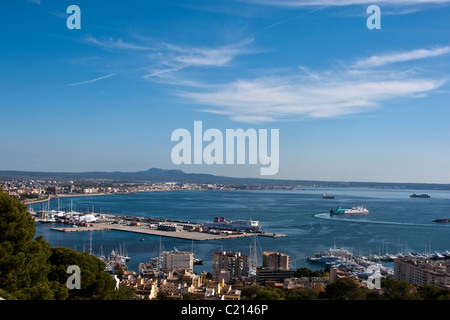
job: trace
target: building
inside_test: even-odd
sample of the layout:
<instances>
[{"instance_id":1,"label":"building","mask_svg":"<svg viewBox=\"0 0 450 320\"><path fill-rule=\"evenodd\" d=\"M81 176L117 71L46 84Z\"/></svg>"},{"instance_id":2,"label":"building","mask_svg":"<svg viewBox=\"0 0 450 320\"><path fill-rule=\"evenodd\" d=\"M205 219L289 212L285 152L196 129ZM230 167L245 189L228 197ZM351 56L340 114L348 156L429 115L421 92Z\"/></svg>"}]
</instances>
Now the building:
<instances>
[{"instance_id":1,"label":"building","mask_svg":"<svg viewBox=\"0 0 450 320\"><path fill-rule=\"evenodd\" d=\"M301 277L303 278L286 278L283 283L283 289L288 290L293 290L305 288L310 289L317 291L324 291L327 285L331 282L329 277L314 277L310 278L306 277Z\"/></svg>"},{"instance_id":2,"label":"building","mask_svg":"<svg viewBox=\"0 0 450 320\"><path fill-rule=\"evenodd\" d=\"M153 299L157 297L158 289L157 281L152 279L145 278L139 277L141 276L136 277L132 272L128 271L125 272L119 285L119 287L131 287L136 289L136 295L141 298Z\"/></svg>"},{"instance_id":3,"label":"building","mask_svg":"<svg viewBox=\"0 0 450 320\"><path fill-rule=\"evenodd\" d=\"M163 251L163 263L162 267L164 272L168 272L181 269L191 272L193 271L193 252L184 252L173 250L175 251Z\"/></svg>"},{"instance_id":4,"label":"building","mask_svg":"<svg viewBox=\"0 0 450 320\"><path fill-rule=\"evenodd\" d=\"M394 260L394 278L400 280L416 285L428 284L437 286L446 289L450 289L450 261L433 261L410 257L404 257L402 258L398 258Z\"/></svg>"},{"instance_id":5,"label":"building","mask_svg":"<svg viewBox=\"0 0 450 320\"><path fill-rule=\"evenodd\" d=\"M278 269L266 267L258 267L256 270L256 278L258 282L274 281L283 282L284 279L293 277L295 271L291 269Z\"/></svg>"},{"instance_id":6,"label":"building","mask_svg":"<svg viewBox=\"0 0 450 320\"><path fill-rule=\"evenodd\" d=\"M263 252L263 267L268 268L283 270L289 270L290 268L290 259L289 255L277 252Z\"/></svg>"},{"instance_id":7,"label":"building","mask_svg":"<svg viewBox=\"0 0 450 320\"><path fill-rule=\"evenodd\" d=\"M183 230L183 226L178 225L173 223L159 223L157 229L159 230L168 231L179 232Z\"/></svg>"},{"instance_id":8,"label":"building","mask_svg":"<svg viewBox=\"0 0 450 320\"><path fill-rule=\"evenodd\" d=\"M227 274L227 278L231 279L237 277L248 276L249 272L249 263L247 255L243 255L239 252L230 252L220 251L213 253L212 264L212 275L214 280L218 280L221 275Z\"/></svg>"}]
</instances>

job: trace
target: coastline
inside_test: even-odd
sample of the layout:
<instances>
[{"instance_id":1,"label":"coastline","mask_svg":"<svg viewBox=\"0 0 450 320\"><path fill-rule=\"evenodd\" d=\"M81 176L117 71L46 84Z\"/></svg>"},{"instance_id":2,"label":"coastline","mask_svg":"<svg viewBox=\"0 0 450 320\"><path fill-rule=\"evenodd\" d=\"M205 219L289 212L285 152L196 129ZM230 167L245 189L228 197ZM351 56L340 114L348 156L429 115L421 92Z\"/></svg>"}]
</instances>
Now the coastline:
<instances>
[{"instance_id":1,"label":"coastline","mask_svg":"<svg viewBox=\"0 0 450 320\"><path fill-rule=\"evenodd\" d=\"M23 201L24 205L29 205L47 202L53 200L53 199L71 197L93 196L116 195L133 194L141 193L139 192L131 192L129 193L103 193L83 194L71 194L53 195L49 195L46 199L32 200L27 200Z\"/></svg>"}]
</instances>

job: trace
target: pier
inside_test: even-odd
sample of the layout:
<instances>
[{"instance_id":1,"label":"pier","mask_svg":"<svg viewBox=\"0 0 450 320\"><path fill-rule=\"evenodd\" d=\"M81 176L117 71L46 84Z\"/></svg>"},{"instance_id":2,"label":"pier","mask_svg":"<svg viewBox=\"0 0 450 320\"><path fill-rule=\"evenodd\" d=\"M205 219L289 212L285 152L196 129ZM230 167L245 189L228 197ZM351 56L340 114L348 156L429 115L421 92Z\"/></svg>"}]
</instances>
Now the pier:
<instances>
[{"instance_id":1,"label":"pier","mask_svg":"<svg viewBox=\"0 0 450 320\"><path fill-rule=\"evenodd\" d=\"M221 239L238 238L257 236L262 236L278 238L279 237L284 237L287 235L261 232L248 232L228 234L224 233L217 233L219 234L212 233L193 231L182 230L178 231L169 231L150 228L147 224L139 225L114 224L108 223L95 223L90 226L74 227L70 226L66 227L57 227L51 228L51 230L65 232L101 231L102 230L115 230L119 231L132 232L140 234L169 237L197 241L217 240Z\"/></svg>"}]
</instances>

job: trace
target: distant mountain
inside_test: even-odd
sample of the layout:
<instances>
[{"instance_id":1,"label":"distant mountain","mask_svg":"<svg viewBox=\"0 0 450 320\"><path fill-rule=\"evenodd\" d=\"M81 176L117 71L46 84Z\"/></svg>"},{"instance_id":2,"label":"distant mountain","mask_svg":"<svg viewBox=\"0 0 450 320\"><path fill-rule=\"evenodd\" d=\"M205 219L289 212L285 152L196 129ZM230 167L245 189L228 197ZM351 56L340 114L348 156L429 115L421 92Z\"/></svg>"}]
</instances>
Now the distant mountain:
<instances>
[{"instance_id":1,"label":"distant mountain","mask_svg":"<svg viewBox=\"0 0 450 320\"><path fill-rule=\"evenodd\" d=\"M108 180L114 182L174 182L204 184L219 184L237 186L292 186L301 185L305 187L354 187L387 188L441 190L450 190L450 184L410 183L391 183L359 182L323 181L301 180L268 179L258 178L237 178L208 174L186 173L180 170L168 170L156 168L152 168L146 171L130 172L58 172L7 171L0 171L0 180L19 179L52 180L71 180L75 181L86 180Z\"/></svg>"},{"instance_id":2,"label":"distant mountain","mask_svg":"<svg viewBox=\"0 0 450 320\"><path fill-rule=\"evenodd\" d=\"M266 184L271 185L283 183L284 184L294 184L294 181L284 180L278 180L251 178L237 178L221 176L217 176L210 174L206 174L186 173L180 170L167 170L156 168L152 168L146 171L130 172L71 172L40 172L18 171L0 171L0 179L30 179L53 180L71 180L75 181L84 180L110 180L116 182L178 182L187 183L210 184L224 184L255 185Z\"/></svg>"}]
</instances>

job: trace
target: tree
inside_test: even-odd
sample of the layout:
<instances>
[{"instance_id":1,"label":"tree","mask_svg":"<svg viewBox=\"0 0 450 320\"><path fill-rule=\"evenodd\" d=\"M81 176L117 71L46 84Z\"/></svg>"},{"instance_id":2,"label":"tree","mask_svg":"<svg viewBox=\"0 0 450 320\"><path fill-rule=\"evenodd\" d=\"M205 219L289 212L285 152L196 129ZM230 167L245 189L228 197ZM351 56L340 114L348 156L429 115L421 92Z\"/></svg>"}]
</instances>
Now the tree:
<instances>
[{"instance_id":1,"label":"tree","mask_svg":"<svg viewBox=\"0 0 450 320\"><path fill-rule=\"evenodd\" d=\"M411 285L406 282L397 279L389 278L382 278L381 281L381 286L383 293L381 296L382 299L389 300L410 300L415 299L414 295L411 292Z\"/></svg>"},{"instance_id":2,"label":"tree","mask_svg":"<svg viewBox=\"0 0 450 320\"><path fill-rule=\"evenodd\" d=\"M10 299L16 298L22 300L33 299L37 300L92 299L121 299L130 297L130 292L115 290L115 282L109 274L104 271L105 265L103 261L87 253L80 253L74 250L66 248L51 248L50 244L41 236L35 237L35 221L29 214L26 206L19 201L0 191L0 290L2 297ZM75 289L69 290L66 284L69 275L66 268L70 265L75 265L81 268L81 289Z\"/></svg>"},{"instance_id":3,"label":"tree","mask_svg":"<svg viewBox=\"0 0 450 320\"><path fill-rule=\"evenodd\" d=\"M312 289L306 288L300 288L298 289L288 290L286 293L286 300L318 300L319 296L319 292Z\"/></svg>"},{"instance_id":4,"label":"tree","mask_svg":"<svg viewBox=\"0 0 450 320\"><path fill-rule=\"evenodd\" d=\"M54 299L57 297L61 298L67 296L57 283L49 282L47 278L49 267L47 260L50 255L50 245L40 236L34 239L35 231L35 223L33 218L29 214L26 206L19 201L10 197L7 193L0 192L0 288L19 299Z\"/></svg>"},{"instance_id":5,"label":"tree","mask_svg":"<svg viewBox=\"0 0 450 320\"><path fill-rule=\"evenodd\" d=\"M264 286L260 286L254 285L252 286L244 287L241 292L241 296L245 299L252 300L285 300L285 293L281 290L277 288L275 288Z\"/></svg>"},{"instance_id":6,"label":"tree","mask_svg":"<svg viewBox=\"0 0 450 320\"><path fill-rule=\"evenodd\" d=\"M304 277L309 277L307 278L316 277L323 277L325 276L325 272L321 270L316 270L314 271L308 268L298 268L294 273L294 277L299 277L297 278Z\"/></svg>"},{"instance_id":7,"label":"tree","mask_svg":"<svg viewBox=\"0 0 450 320\"><path fill-rule=\"evenodd\" d=\"M417 293L420 299L429 300L450 300L450 290L446 289L440 288L436 286L426 284L418 287Z\"/></svg>"},{"instance_id":8,"label":"tree","mask_svg":"<svg viewBox=\"0 0 450 320\"><path fill-rule=\"evenodd\" d=\"M183 294L182 297L183 300L198 300L198 297L190 293L185 293L187 294Z\"/></svg>"},{"instance_id":9,"label":"tree","mask_svg":"<svg viewBox=\"0 0 450 320\"><path fill-rule=\"evenodd\" d=\"M331 300L364 300L365 298L366 291L360 289L358 284L353 280L349 278L342 278L333 283L328 284L326 287L325 292L321 292L318 296L322 299Z\"/></svg>"},{"instance_id":10,"label":"tree","mask_svg":"<svg viewBox=\"0 0 450 320\"><path fill-rule=\"evenodd\" d=\"M105 263L96 257L88 253L84 252L80 253L72 249L60 247L56 247L51 249L51 254L48 261L49 261L51 268L48 276L50 280L65 284L69 276L66 269L71 265L75 265L79 267L81 272L80 276L81 284L81 288L69 290L69 299L114 299L114 294L115 282L109 274L104 271L105 267Z\"/></svg>"}]
</instances>

